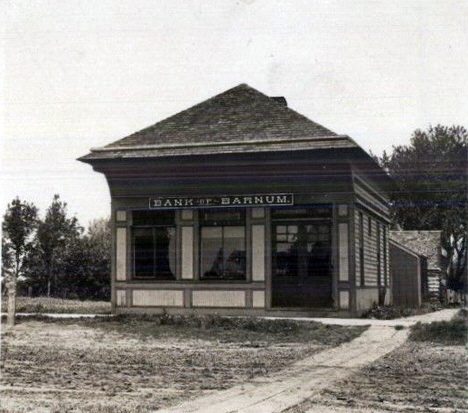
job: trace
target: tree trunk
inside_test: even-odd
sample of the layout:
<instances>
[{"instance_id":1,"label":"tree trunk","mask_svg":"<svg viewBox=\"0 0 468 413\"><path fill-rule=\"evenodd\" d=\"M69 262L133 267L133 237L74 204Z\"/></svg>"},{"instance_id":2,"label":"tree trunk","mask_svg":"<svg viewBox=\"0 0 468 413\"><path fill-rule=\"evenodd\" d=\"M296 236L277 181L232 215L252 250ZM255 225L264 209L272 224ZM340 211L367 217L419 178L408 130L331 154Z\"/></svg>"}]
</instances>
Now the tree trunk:
<instances>
[{"instance_id":1,"label":"tree trunk","mask_svg":"<svg viewBox=\"0 0 468 413\"><path fill-rule=\"evenodd\" d=\"M11 328L15 325L16 309L16 295L17 279L16 275L12 275L9 281L8 286L8 299L7 322L7 328Z\"/></svg>"}]
</instances>

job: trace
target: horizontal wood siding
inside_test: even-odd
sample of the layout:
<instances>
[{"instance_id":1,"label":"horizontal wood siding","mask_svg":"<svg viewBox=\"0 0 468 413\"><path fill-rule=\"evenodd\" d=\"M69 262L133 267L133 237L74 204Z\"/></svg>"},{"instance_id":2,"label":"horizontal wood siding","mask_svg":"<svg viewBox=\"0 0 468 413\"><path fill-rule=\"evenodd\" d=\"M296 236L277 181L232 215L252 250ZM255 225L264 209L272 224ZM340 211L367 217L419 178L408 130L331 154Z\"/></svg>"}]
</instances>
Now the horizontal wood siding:
<instances>
[{"instance_id":1,"label":"horizontal wood siding","mask_svg":"<svg viewBox=\"0 0 468 413\"><path fill-rule=\"evenodd\" d=\"M355 256L356 286L361 287L361 273L360 250L361 236L360 231L361 231L359 214L361 212L363 216L363 235L362 235L364 250L364 286L369 287L376 287L378 284L378 274L379 270L378 259L378 247L381 251L380 263L381 281L382 286L385 282L385 262L384 258L385 248L383 234L383 229L385 225L382 221L378 221L376 217L370 215L364 211L356 209L354 219L354 228ZM378 236L377 225L380 222L380 236ZM371 226L371 231L369 235L369 219ZM388 258L387 260L387 275L388 271ZM387 247L387 258L388 256L388 244Z\"/></svg>"},{"instance_id":2,"label":"horizontal wood siding","mask_svg":"<svg viewBox=\"0 0 468 413\"><path fill-rule=\"evenodd\" d=\"M365 286L377 286L377 239L376 234L377 230L376 221L368 215L364 214L364 262ZM371 227L371 232L369 235L369 224Z\"/></svg>"},{"instance_id":3,"label":"horizontal wood siding","mask_svg":"<svg viewBox=\"0 0 468 413\"><path fill-rule=\"evenodd\" d=\"M359 287L361 283L360 280L361 280L360 271L360 253L359 255L360 247L360 228L359 215L359 211L356 207L354 217L354 225L355 231L354 229L355 257L355 282L357 287Z\"/></svg>"}]
</instances>

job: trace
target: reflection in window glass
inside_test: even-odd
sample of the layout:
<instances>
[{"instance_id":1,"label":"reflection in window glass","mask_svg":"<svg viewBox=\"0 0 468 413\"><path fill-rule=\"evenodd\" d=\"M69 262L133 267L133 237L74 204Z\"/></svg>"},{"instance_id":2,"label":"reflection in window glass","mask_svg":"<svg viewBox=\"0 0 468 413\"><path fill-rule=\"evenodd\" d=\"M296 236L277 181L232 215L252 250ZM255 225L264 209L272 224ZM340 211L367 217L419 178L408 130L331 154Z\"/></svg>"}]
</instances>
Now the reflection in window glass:
<instances>
[{"instance_id":1,"label":"reflection in window glass","mask_svg":"<svg viewBox=\"0 0 468 413\"><path fill-rule=\"evenodd\" d=\"M134 250L135 272L135 276L142 277L153 277L154 273L154 245L153 232L151 228L146 229L136 229L134 233Z\"/></svg>"},{"instance_id":2,"label":"reflection in window glass","mask_svg":"<svg viewBox=\"0 0 468 413\"><path fill-rule=\"evenodd\" d=\"M218 227L201 227L201 276L205 279L245 279L246 262L245 245L245 226L222 226Z\"/></svg>"},{"instance_id":3,"label":"reflection in window glass","mask_svg":"<svg viewBox=\"0 0 468 413\"><path fill-rule=\"evenodd\" d=\"M175 240L175 227L153 227L151 228L134 228L134 235L133 243L134 255L134 277L139 278L170 279L175 278L176 245Z\"/></svg>"}]
</instances>

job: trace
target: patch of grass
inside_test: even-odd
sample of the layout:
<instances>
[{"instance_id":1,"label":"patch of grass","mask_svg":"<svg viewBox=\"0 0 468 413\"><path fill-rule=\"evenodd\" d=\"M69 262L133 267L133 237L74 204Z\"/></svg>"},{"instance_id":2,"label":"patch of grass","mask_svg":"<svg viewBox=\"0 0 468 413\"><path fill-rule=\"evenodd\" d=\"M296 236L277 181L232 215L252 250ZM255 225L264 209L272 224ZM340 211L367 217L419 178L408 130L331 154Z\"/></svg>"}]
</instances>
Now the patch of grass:
<instances>
[{"instance_id":1,"label":"patch of grass","mask_svg":"<svg viewBox=\"0 0 468 413\"><path fill-rule=\"evenodd\" d=\"M274 343L309 342L324 345L335 346L352 340L366 330L367 326L349 326L329 325L316 322L300 321L278 319L274 320L255 317L223 317L217 314L207 315L171 315L164 313L160 315L150 314L135 315L131 314L124 314L113 317L70 319L54 319L39 317L40 321L48 323L78 324L88 327L96 328L106 332L117 333L143 340L158 338L175 338L182 339L191 338L211 341L216 340L223 342L243 342L252 347L260 347Z\"/></svg>"},{"instance_id":2,"label":"patch of grass","mask_svg":"<svg viewBox=\"0 0 468 413\"><path fill-rule=\"evenodd\" d=\"M444 307L439 303L426 303L420 308L414 308L391 306L378 306L371 309L362 314L361 318L371 319L388 320L425 314L440 310Z\"/></svg>"},{"instance_id":3,"label":"patch of grass","mask_svg":"<svg viewBox=\"0 0 468 413\"><path fill-rule=\"evenodd\" d=\"M446 345L465 345L468 341L468 312L466 309L462 309L452 320L448 321L433 322L429 324L424 324L418 323L411 328L410 340L420 342L431 342Z\"/></svg>"},{"instance_id":4,"label":"patch of grass","mask_svg":"<svg viewBox=\"0 0 468 413\"><path fill-rule=\"evenodd\" d=\"M16 310L18 312L31 313L56 313L79 314L109 314L111 311L111 306L110 302L100 301L85 301L68 299L64 299L48 297L17 297ZM7 298L2 299L1 307L2 313L7 311Z\"/></svg>"}]
</instances>

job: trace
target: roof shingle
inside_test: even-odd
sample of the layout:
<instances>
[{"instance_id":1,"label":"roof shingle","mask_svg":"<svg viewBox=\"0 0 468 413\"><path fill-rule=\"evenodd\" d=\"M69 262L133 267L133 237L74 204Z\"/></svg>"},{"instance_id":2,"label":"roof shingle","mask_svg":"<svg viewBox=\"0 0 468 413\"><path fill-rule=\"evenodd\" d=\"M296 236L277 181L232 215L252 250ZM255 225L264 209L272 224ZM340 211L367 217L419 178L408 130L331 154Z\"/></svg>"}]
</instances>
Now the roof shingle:
<instances>
[{"instance_id":1,"label":"roof shingle","mask_svg":"<svg viewBox=\"0 0 468 413\"><path fill-rule=\"evenodd\" d=\"M112 143L100 149L94 150L81 160L101 158L123 157L136 157L134 150L141 151L147 149L152 149L145 156L161 156L161 145L174 148L187 145L192 146L211 144L241 145L245 143L260 142L295 141L305 139L340 138L337 134L301 115L288 107L283 99L269 97L245 84L241 84L237 86L129 136ZM357 146L348 137L347 146ZM120 151L127 152L124 156Z\"/></svg>"},{"instance_id":2,"label":"roof shingle","mask_svg":"<svg viewBox=\"0 0 468 413\"><path fill-rule=\"evenodd\" d=\"M441 238L441 231L407 230L400 231L390 231L390 238L419 254L423 255L428 258L428 268L431 270L442 270Z\"/></svg>"}]
</instances>

